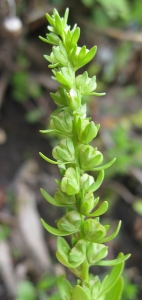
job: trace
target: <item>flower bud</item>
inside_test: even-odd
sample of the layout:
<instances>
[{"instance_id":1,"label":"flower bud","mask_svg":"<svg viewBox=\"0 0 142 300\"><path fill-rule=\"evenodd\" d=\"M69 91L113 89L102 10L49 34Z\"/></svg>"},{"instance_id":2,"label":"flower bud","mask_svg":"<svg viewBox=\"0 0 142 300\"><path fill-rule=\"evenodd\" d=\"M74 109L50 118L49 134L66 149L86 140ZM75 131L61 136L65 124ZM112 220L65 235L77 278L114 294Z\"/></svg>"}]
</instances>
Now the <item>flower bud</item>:
<instances>
[{"instance_id":1,"label":"flower bud","mask_svg":"<svg viewBox=\"0 0 142 300\"><path fill-rule=\"evenodd\" d=\"M87 219L84 223L84 231L85 237L86 239L95 243L100 242L102 238L104 238L106 235L106 231L105 227L95 220L91 219Z\"/></svg>"},{"instance_id":2,"label":"flower bud","mask_svg":"<svg viewBox=\"0 0 142 300\"><path fill-rule=\"evenodd\" d=\"M90 280L91 293L92 299L97 299L97 295L99 294L101 287L101 282L98 276L96 276Z\"/></svg>"},{"instance_id":3,"label":"flower bud","mask_svg":"<svg viewBox=\"0 0 142 300\"><path fill-rule=\"evenodd\" d=\"M90 122L89 120L83 117L78 117L76 123L76 128L78 140L79 141L83 144L87 144L91 142L93 139L94 138L95 138L97 134L99 129L99 125L95 125L93 121Z\"/></svg>"},{"instance_id":4,"label":"flower bud","mask_svg":"<svg viewBox=\"0 0 142 300\"><path fill-rule=\"evenodd\" d=\"M62 180L61 183L61 188L62 192L67 193L69 195L74 195L78 193L80 188L78 174L76 170L73 168L71 167L66 170L65 175Z\"/></svg>"},{"instance_id":5,"label":"flower bud","mask_svg":"<svg viewBox=\"0 0 142 300\"><path fill-rule=\"evenodd\" d=\"M69 261L70 263L75 262L79 262L80 260L80 264L85 260L86 256L86 242L83 240L79 240L76 244L71 250L69 256Z\"/></svg>"},{"instance_id":6,"label":"flower bud","mask_svg":"<svg viewBox=\"0 0 142 300\"><path fill-rule=\"evenodd\" d=\"M81 133L80 140L80 142L84 143L82 144L87 144L91 142L96 136L98 132L99 126L96 126L93 121L89 122L88 120L88 125L86 121L86 125Z\"/></svg>"},{"instance_id":7,"label":"flower bud","mask_svg":"<svg viewBox=\"0 0 142 300\"><path fill-rule=\"evenodd\" d=\"M59 63L58 62L53 52L51 52L50 57L50 62L53 64Z\"/></svg>"},{"instance_id":8,"label":"flower bud","mask_svg":"<svg viewBox=\"0 0 142 300\"><path fill-rule=\"evenodd\" d=\"M87 253L86 251L88 262L90 265L94 265L96 262L101 260L105 257L107 256L108 252L108 247L104 245L96 243L93 243L91 241L87 247Z\"/></svg>"},{"instance_id":9,"label":"flower bud","mask_svg":"<svg viewBox=\"0 0 142 300\"><path fill-rule=\"evenodd\" d=\"M79 155L80 165L81 169L85 170L89 170L94 168L96 166L102 163L103 159L103 156L101 152L93 148L92 146L88 145L80 145L79 150Z\"/></svg>"},{"instance_id":10,"label":"flower bud","mask_svg":"<svg viewBox=\"0 0 142 300\"><path fill-rule=\"evenodd\" d=\"M70 108L70 109L75 110L77 110L81 105L81 96L78 90L77 92L73 87L72 90L71 88L68 94L68 104Z\"/></svg>"},{"instance_id":11,"label":"flower bud","mask_svg":"<svg viewBox=\"0 0 142 300\"><path fill-rule=\"evenodd\" d=\"M62 87L59 87L58 90L58 92L54 93L50 93L50 95L54 101L55 103L56 104L62 106L67 106L67 97L65 91Z\"/></svg>"},{"instance_id":12,"label":"flower bud","mask_svg":"<svg viewBox=\"0 0 142 300\"><path fill-rule=\"evenodd\" d=\"M80 213L86 216L91 212L94 207L94 196L92 192L88 192L83 196L81 198L80 205L79 209Z\"/></svg>"},{"instance_id":13,"label":"flower bud","mask_svg":"<svg viewBox=\"0 0 142 300\"><path fill-rule=\"evenodd\" d=\"M54 124L54 128L55 128L60 131L64 134L65 133L69 134L72 133L72 118L70 114L66 111L63 111L61 112L56 116L53 115L51 120L52 122L51 124L53 127L52 123Z\"/></svg>"},{"instance_id":14,"label":"flower bud","mask_svg":"<svg viewBox=\"0 0 142 300\"><path fill-rule=\"evenodd\" d=\"M80 214L77 211L73 210L71 211L70 211L63 216L57 223L57 225L58 229L69 232L71 232L75 229L80 228L81 220Z\"/></svg>"},{"instance_id":15,"label":"flower bud","mask_svg":"<svg viewBox=\"0 0 142 300\"><path fill-rule=\"evenodd\" d=\"M64 162L66 161L73 162L75 159L75 152L73 143L71 139L68 138L66 139L61 140L59 144L53 148L52 153L52 154L54 158L54 159L59 160Z\"/></svg>"},{"instance_id":16,"label":"flower bud","mask_svg":"<svg viewBox=\"0 0 142 300\"><path fill-rule=\"evenodd\" d=\"M74 205L76 202L76 200L74 195L68 195L64 193L59 189L57 189L55 193L54 198L55 199L57 203L64 205L69 205L67 206Z\"/></svg>"},{"instance_id":17,"label":"flower bud","mask_svg":"<svg viewBox=\"0 0 142 300\"><path fill-rule=\"evenodd\" d=\"M80 188L85 191L89 190L88 189L92 184L93 182L94 184L94 177L89 175L86 173L84 173L80 178Z\"/></svg>"}]
</instances>

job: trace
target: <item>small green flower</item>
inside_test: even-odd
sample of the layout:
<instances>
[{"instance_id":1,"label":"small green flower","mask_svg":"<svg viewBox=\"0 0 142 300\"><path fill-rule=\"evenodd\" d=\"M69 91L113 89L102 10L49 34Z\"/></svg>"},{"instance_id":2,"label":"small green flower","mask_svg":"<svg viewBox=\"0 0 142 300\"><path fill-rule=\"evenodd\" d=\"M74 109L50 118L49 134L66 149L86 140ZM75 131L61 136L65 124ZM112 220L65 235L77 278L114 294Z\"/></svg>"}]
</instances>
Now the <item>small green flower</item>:
<instances>
[{"instance_id":1,"label":"small green flower","mask_svg":"<svg viewBox=\"0 0 142 300\"><path fill-rule=\"evenodd\" d=\"M61 230L68 231L66 232L71 232L75 229L78 228L79 230L81 223L81 219L80 215L77 211L73 210L71 211L70 211L63 216L58 222L57 220L57 227Z\"/></svg>"},{"instance_id":2,"label":"small green flower","mask_svg":"<svg viewBox=\"0 0 142 300\"><path fill-rule=\"evenodd\" d=\"M84 226L84 230L85 238L90 241L96 243L101 242L101 239L105 237L106 235L106 228L97 221L92 219L87 219L86 221L85 219Z\"/></svg>"},{"instance_id":3,"label":"small green flower","mask_svg":"<svg viewBox=\"0 0 142 300\"><path fill-rule=\"evenodd\" d=\"M60 112L56 115L52 115L50 125L51 128L54 128L60 131L61 131L62 134L71 134L72 132L72 130L73 124L71 115L66 111L65 110Z\"/></svg>"},{"instance_id":4,"label":"small green flower","mask_svg":"<svg viewBox=\"0 0 142 300\"><path fill-rule=\"evenodd\" d=\"M79 154L80 168L83 170L90 170L102 163L103 160L103 156L101 152L89 145L80 145L79 148Z\"/></svg>"},{"instance_id":5,"label":"small green flower","mask_svg":"<svg viewBox=\"0 0 142 300\"><path fill-rule=\"evenodd\" d=\"M54 159L65 162L66 161L73 162L75 159L75 154L74 145L71 139L68 138L66 139L61 140L59 144L53 148L52 153L52 154L54 158Z\"/></svg>"},{"instance_id":6,"label":"small green flower","mask_svg":"<svg viewBox=\"0 0 142 300\"><path fill-rule=\"evenodd\" d=\"M61 188L62 192L67 193L69 195L74 195L78 193L80 189L79 179L78 177L78 173L76 169L75 171L75 169L71 167L67 169L63 178L61 181Z\"/></svg>"}]
</instances>

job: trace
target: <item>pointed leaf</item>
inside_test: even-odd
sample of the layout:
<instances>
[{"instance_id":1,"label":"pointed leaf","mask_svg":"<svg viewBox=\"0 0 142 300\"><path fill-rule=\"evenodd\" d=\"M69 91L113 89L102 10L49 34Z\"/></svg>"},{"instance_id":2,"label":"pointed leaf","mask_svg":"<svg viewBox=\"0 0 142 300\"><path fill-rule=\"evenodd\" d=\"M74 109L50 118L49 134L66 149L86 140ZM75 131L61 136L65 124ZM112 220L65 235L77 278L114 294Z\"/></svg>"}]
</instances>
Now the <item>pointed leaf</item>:
<instances>
[{"instance_id":1,"label":"pointed leaf","mask_svg":"<svg viewBox=\"0 0 142 300\"><path fill-rule=\"evenodd\" d=\"M96 53L97 49L97 47L95 46L92 48L91 48L85 56L83 60L82 58L82 61L78 63L78 66L77 64L76 68L80 68L87 64L88 62L92 60Z\"/></svg>"},{"instance_id":2,"label":"pointed leaf","mask_svg":"<svg viewBox=\"0 0 142 300\"><path fill-rule=\"evenodd\" d=\"M90 95L101 96L107 95L105 94L107 93L103 93L91 92Z\"/></svg>"},{"instance_id":3,"label":"pointed leaf","mask_svg":"<svg viewBox=\"0 0 142 300\"><path fill-rule=\"evenodd\" d=\"M43 41L44 42L51 44L53 44L53 42L41 36L39 36L39 39Z\"/></svg>"},{"instance_id":4,"label":"pointed leaf","mask_svg":"<svg viewBox=\"0 0 142 300\"><path fill-rule=\"evenodd\" d=\"M60 161L57 162L50 159L44 155L40 152L39 151L39 155L46 161L52 164L58 164L56 165L63 164L67 164L71 162L58 162Z\"/></svg>"},{"instance_id":5,"label":"pointed leaf","mask_svg":"<svg viewBox=\"0 0 142 300\"><path fill-rule=\"evenodd\" d=\"M92 171L98 171L103 169L103 170L108 168L115 162L116 158L113 159L108 163L102 166L91 169L89 170Z\"/></svg>"},{"instance_id":6,"label":"pointed leaf","mask_svg":"<svg viewBox=\"0 0 142 300\"><path fill-rule=\"evenodd\" d=\"M104 266L111 266L116 265L120 263L125 261L126 260L130 257L130 254L128 254L124 256L113 260L103 260L95 263L95 265Z\"/></svg>"},{"instance_id":7,"label":"pointed leaf","mask_svg":"<svg viewBox=\"0 0 142 300\"><path fill-rule=\"evenodd\" d=\"M80 34L80 28L78 27L74 30L71 40L71 45L72 47L75 46L78 41Z\"/></svg>"},{"instance_id":8,"label":"pointed leaf","mask_svg":"<svg viewBox=\"0 0 142 300\"><path fill-rule=\"evenodd\" d=\"M119 222L115 232L111 235L102 239L101 242L101 243L105 243L115 238L115 237L118 233L120 229L121 225L122 222L120 220Z\"/></svg>"},{"instance_id":9,"label":"pointed leaf","mask_svg":"<svg viewBox=\"0 0 142 300\"><path fill-rule=\"evenodd\" d=\"M54 235L59 236L66 236L74 233L78 231L80 229L75 229L71 232L66 232L53 227L48 224L42 219L41 218L41 222L44 228L49 232Z\"/></svg>"},{"instance_id":10,"label":"pointed leaf","mask_svg":"<svg viewBox=\"0 0 142 300\"><path fill-rule=\"evenodd\" d=\"M64 16L64 27L67 23L69 12L69 8L66 8Z\"/></svg>"},{"instance_id":11,"label":"pointed leaf","mask_svg":"<svg viewBox=\"0 0 142 300\"><path fill-rule=\"evenodd\" d=\"M57 286L62 300L66 300L71 299L72 293L73 288L72 287L70 283L66 278L65 280L65 275L61 275L58 279L57 282Z\"/></svg>"},{"instance_id":12,"label":"pointed leaf","mask_svg":"<svg viewBox=\"0 0 142 300\"><path fill-rule=\"evenodd\" d=\"M54 27L54 21L51 16L47 13L46 12L46 17L49 24Z\"/></svg>"},{"instance_id":13,"label":"pointed leaf","mask_svg":"<svg viewBox=\"0 0 142 300\"><path fill-rule=\"evenodd\" d=\"M97 178L96 182L95 182L92 184L91 185L88 189L88 192L91 192L89 191L94 192L99 188L103 181L104 177L104 172L105 171L101 170Z\"/></svg>"},{"instance_id":14,"label":"pointed leaf","mask_svg":"<svg viewBox=\"0 0 142 300\"><path fill-rule=\"evenodd\" d=\"M123 286L123 281L122 277L120 277L108 293L106 294L105 299L106 300L111 300L109 299L114 300L120 300L121 294L122 294Z\"/></svg>"},{"instance_id":15,"label":"pointed leaf","mask_svg":"<svg viewBox=\"0 0 142 300\"><path fill-rule=\"evenodd\" d=\"M63 56L59 50L60 49L57 50L54 46L53 48L53 52L55 57L62 65L66 65L67 64L67 60L65 56Z\"/></svg>"},{"instance_id":16,"label":"pointed leaf","mask_svg":"<svg viewBox=\"0 0 142 300\"><path fill-rule=\"evenodd\" d=\"M40 188L41 193L45 199L47 201L51 204L55 206L63 207L68 205L66 204L59 204L59 203L55 201L55 199L48 194L45 190L41 188L41 190Z\"/></svg>"},{"instance_id":17,"label":"pointed leaf","mask_svg":"<svg viewBox=\"0 0 142 300\"><path fill-rule=\"evenodd\" d=\"M98 293L98 297L105 295L115 284L119 278L123 270L124 264L124 262L121 263L113 267L113 269L112 269L110 274L105 277L101 285L101 289L99 295ZM117 257L121 257L124 255L122 254L121 254Z\"/></svg>"},{"instance_id":18,"label":"pointed leaf","mask_svg":"<svg viewBox=\"0 0 142 300\"><path fill-rule=\"evenodd\" d=\"M104 201L99 207L96 211L88 215L92 217L93 216L99 216L105 213L108 209L108 202L106 201Z\"/></svg>"},{"instance_id":19,"label":"pointed leaf","mask_svg":"<svg viewBox=\"0 0 142 300\"><path fill-rule=\"evenodd\" d=\"M78 285L76 285L73 290L72 300L90 300L90 298L82 287Z\"/></svg>"}]
</instances>

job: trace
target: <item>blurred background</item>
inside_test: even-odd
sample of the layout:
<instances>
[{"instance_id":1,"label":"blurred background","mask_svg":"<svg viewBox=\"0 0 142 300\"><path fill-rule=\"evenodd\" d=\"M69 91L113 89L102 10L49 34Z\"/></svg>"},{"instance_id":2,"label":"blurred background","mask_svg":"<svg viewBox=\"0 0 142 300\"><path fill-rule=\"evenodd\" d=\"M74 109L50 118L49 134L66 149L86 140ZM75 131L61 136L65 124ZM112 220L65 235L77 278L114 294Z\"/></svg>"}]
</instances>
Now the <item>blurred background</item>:
<instances>
[{"instance_id":1,"label":"blurred background","mask_svg":"<svg viewBox=\"0 0 142 300\"><path fill-rule=\"evenodd\" d=\"M88 115L92 117L95 123L102 125L98 136L92 144L97 147L103 152L105 163L114 157L118 158L114 165L106 171L106 178L99 191L100 201L108 200L110 209L102 220L105 224L110 223L112 230L116 227L118 220L121 219L123 223L120 233L109 245L109 259L113 259L120 251L133 254L126 264L124 272L124 288L122 300L142 300L142 294L142 0L136 0L80 0L76 1L58 0L0 0L0 143L0 300L56 300L60 299L55 287L56 277L65 271L55 259L56 239L44 231L40 223L40 217L44 218L50 225L55 226L55 222L64 212L50 206L42 197L39 191L40 187L44 188L53 196L56 188L55 179L60 177L56 167L45 162L38 155L39 150L51 158L52 147L57 143L57 137L41 135L38 130L48 128L50 114L56 108L48 93L57 91L57 83L51 79L51 71L42 55L51 53L51 46L42 42L38 39L39 34L44 37L48 31L45 13L52 13L54 7L58 9L59 13L63 14L66 7L70 7L69 24L77 23L81 30L80 46L86 45L88 49L97 44L98 49L97 54L91 63L86 66L89 76L97 75L97 92L106 92L106 96L88 98ZM102 276L107 270L95 266L91 271ZM74 283L74 277L66 270L68 279Z\"/></svg>"}]
</instances>

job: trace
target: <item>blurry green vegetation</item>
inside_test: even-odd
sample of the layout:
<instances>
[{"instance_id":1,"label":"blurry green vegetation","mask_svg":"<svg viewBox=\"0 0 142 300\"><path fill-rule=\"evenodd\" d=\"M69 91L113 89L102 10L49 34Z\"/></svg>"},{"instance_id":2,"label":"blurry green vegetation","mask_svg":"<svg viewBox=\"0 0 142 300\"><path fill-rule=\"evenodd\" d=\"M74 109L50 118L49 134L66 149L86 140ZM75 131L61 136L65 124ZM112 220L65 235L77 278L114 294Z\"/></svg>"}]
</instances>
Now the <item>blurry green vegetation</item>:
<instances>
[{"instance_id":1,"label":"blurry green vegetation","mask_svg":"<svg viewBox=\"0 0 142 300\"><path fill-rule=\"evenodd\" d=\"M0 224L0 241L8 238L10 234L10 227L9 226L4 224Z\"/></svg>"},{"instance_id":2,"label":"blurry green vegetation","mask_svg":"<svg viewBox=\"0 0 142 300\"><path fill-rule=\"evenodd\" d=\"M115 24L115 26L125 26L127 27L129 23L130 25L133 23L140 25L142 24L141 12L142 10L142 4L141 0L133 0L135 1L127 0L121 0L117 1L111 0L80 0L79 2L78 0L78 5L82 4L88 9L90 9L92 19L95 23L96 24L101 27L110 26ZM64 0L50 0L50 2L54 5L63 5L68 6L68 1Z\"/></svg>"},{"instance_id":3,"label":"blurry green vegetation","mask_svg":"<svg viewBox=\"0 0 142 300\"><path fill-rule=\"evenodd\" d=\"M142 199L137 199L132 205L133 209L138 215L142 216Z\"/></svg>"},{"instance_id":4,"label":"blurry green vegetation","mask_svg":"<svg viewBox=\"0 0 142 300\"><path fill-rule=\"evenodd\" d=\"M91 8L92 18L97 25L101 27L109 26L113 24L113 25L118 26L127 26L133 22L137 24L142 24L141 12L142 8L142 2L139 0L133 0L135 1L127 0L121 0L117 1L111 0L81 0L82 4L84 4L86 7Z\"/></svg>"},{"instance_id":5,"label":"blurry green vegetation","mask_svg":"<svg viewBox=\"0 0 142 300\"><path fill-rule=\"evenodd\" d=\"M53 289L55 285L56 281L56 277L54 276L44 275L39 281L35 287L31 281L27 280L23 281L18 285L17 294L16 300L60 300L60 296L59 296L58 292L53 292L53 290L51 294L51 289ZM138 293L138 288L136 284L132 283L126 274L124 274L124 287L122 296L122 300L134 300L138 299L136 298Z\"/></svg>"},{"instance_id":6,"label":"blurry green vegetation","mask_svg":"<svg viewBox=\"0 0 142 300\"><path fill-rule=\"evenodd\" d=\"M44 114L44 112L42 108L38 106L36 106L36 100L40 98L42 96L43 92L40 86L34 80L29 74L29 70L30 64L26 57L24 53L19 53L17 57L17 62L18 68L19 70L13 73L11 77L12 96L14 100L15 100L24 105L30 99L34 101L35 103L34 108L28 110L25 116L27 122L33 123L37 122L41 119ZM27 107L28 109L28 104Z\"/></svg>"},{"instance_id":7,"label":"blurry green vegetation","mask_svg":"<svg viewBox=\"0 0 142 300\"><path fill-rule=\"evenodd\" d=\"M142 151L141 153L142 146L142 142L134 137L130 137L127 128L123 127L125 126L117 126L111 131L110 135L111 143L111 147L110 147L105 151L104 155L107 160L108 160L112 157L116 157L116 160L113 166L108 170L107 171L107 176L109 176L113 177L116 175L126 175L129 171L130 168L135 167L142 167Z\"/></svg>"},{"instance_id":8,"label":"blurry green vegetation","mask_svg":"<svg viewBox=\"0 0 142 300\"><path fill-rule=\"evenodd\" d=\"M138 289L137 285L131 282L126 274L125 273L123 278L124 280L124 286L122 296L122 300L135 300L137 299Z\"/></svg>"},{"instance_id":9,"label":"blurry green vegetation","mask_svg":"<svg viewBox=\"0 0 142 300\"><path fill-rule=\"evenodd\" d=\"M12 89L12 95L14 99L15 100L22 103L27 101L29 97L36 99L42 95L42 92L40 86L37 85L28 74L28 72L26 71L20 71L13 74L11 79Z\"/></svg>"},{"instance_id":10,"label":"blurry green vegetation","mask_svg":"<svg viewBox=\"0 0 142 300\"><path fill-rule=\"evenodd\" d=\"M56 300L60 300L60 298L57 292L53 292L53 287L55 286L56 280L56 276L52 275L44 275L39 281L36 286L30 281L26 280L19 283L17 291L17 296L15 300ZM46 295L48 294L51 296ZM51 295L50 295L51 293L53 294ZM52 288L52 292L51 291Z\"/></svg>"}]
</instances>

